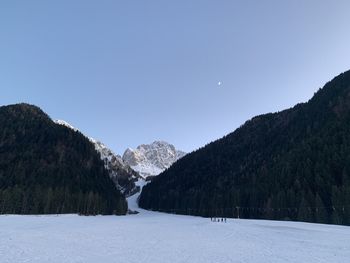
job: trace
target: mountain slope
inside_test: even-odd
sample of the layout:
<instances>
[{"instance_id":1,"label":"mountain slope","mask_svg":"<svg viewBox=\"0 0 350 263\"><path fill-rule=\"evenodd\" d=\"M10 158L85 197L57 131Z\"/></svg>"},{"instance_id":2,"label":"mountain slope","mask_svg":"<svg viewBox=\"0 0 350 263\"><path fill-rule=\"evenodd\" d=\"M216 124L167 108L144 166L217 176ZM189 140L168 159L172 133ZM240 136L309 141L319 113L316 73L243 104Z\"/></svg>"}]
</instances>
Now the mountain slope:
<instances>
[{"instance_id":1,"label":"mountain slope","mask_svg":"<svg viewBox=\"0 0 350 263\"><path fill-rule=\"evenodd\" d=\"M163 141L156 141L150 144L143 144L139 146L134 150L129 148L124 152L123 157L123 161L140 174L144 178L156 176L172 165L172 164L185 155L185 153L181 151L175 149L173 145Z\"/></svg>"},{"instance_id":2,"label":"mountain slope","mask_svg":"<svg viewBox=\"0 0 350 263\"><path fill-rule=\"evenodd\" d=\"M109 173L110 177L115 183L122 192L127 196L134 193L137 189L135 183L140 176L137 172L133 170L130 166L124 163L120 155L115 154L112 150L102 143L90 137L89 140L94 144L95 148L100 155L101 159L105 162L105 166Z\"/></svg>"},{"instance_id":3,"label":"mountain slope","mask_svg":"<svg viewBox=\"0 0 350 263\"><path fill-rule=\"evenodd\" d=\"M100 159L93 146L81 133L56 124L39 108L28 104L9 105L0 108L0 213L32 214L53 213L111 214L126 214L127 206L124 196L116 188L109 177L103 163Z\"/></svg>"},{"instance_id":4,"label":"mountain slope","mask_svg":"<svg viewBox=\"0 0 350 263\"><path fill-rule=\"evenodd\" d=\"M94 145L95 149L99 154L101 159L105 164L105 168L108 170L110 178L112 179L116 186L120 191L126 195L133 194L137 189L135 185L135 182L139 176L137 172L132 169L126 164L125 164L120 156L114 153L114 152L101 142L90 137L86 136L93 145ZM55 120L55 123L65 126L75 131L79 131L79 130L67 122L63 120Z\"/></svg>"},{"instance_id":5,"label":"mountain slope","mask_svg":"<svg viewBox=\"0 0 350 263\"><path fill-rule=\"evenodd\" d=\"M144 187L140 199L140 206L144 208L186 214L251 218L282 219L341 224L350 224L350 71L335 78L320 89L308 103L299 104L292 108L278 113L261 115L252 119L230 134L184 157Z\"/></svg>"}]
</instances>

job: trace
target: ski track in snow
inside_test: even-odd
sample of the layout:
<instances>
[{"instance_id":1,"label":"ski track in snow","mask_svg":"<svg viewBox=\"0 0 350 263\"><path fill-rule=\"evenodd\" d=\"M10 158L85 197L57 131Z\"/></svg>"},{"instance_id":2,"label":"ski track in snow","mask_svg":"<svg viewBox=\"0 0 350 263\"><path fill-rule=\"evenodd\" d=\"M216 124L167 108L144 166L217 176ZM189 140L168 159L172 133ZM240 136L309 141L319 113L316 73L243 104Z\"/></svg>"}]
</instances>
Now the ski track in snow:
<instances>
[{"instance_id":1,"label":"ski track in snow","mask_svg":"<svg viewBox=\"0 0 350 263\"><path fill-rule=\"evenodd\" d=\"M203 263L240 262L244 263L271 262L305 262L309 263L336 262L342 263L349 262L350 254L350 227L342 226L314 224L294 222L230 219L225 223L212 222L207 218L175 215L147 211L137 208L140 214L125 216L90 216L65 215L33 216L7 215L0 216L0 263L15 262L79 262L83 263L96 262L118 262L129 263L150 262L154 263L179 262ZM130 208L136 210L136 195L129 198Z\"/></svg>"}]
</instances>

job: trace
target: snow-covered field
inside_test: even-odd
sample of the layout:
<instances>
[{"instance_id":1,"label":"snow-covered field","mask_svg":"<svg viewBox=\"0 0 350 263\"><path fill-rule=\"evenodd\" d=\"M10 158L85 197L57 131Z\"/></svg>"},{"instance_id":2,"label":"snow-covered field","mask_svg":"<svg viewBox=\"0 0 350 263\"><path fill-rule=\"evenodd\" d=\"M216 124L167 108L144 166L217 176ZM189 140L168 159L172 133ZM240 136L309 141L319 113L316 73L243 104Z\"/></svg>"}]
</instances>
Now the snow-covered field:
<instances>
[{"instance_id":1,"label":"snow-covered field","mask_svg":"<svg viewBox=\"0 0 350 263\"><path fill-rule=\"evenodd\" d=\"M66 262L119 262L124 263L135 262L165 263L188 262L192 263L223 262L297 262L316 263L325 262L349 262L350 256L350 227L289 222L246 220L231 219L226 223L215 223L205 218L184 216L178 216L140 210L141 214L117 217L113 216L103 216L89 217L73 215L49 216L0 216L0 262ZM134 206L135 196L130 199L130 206Z\"/></svg>"}]
</instances>

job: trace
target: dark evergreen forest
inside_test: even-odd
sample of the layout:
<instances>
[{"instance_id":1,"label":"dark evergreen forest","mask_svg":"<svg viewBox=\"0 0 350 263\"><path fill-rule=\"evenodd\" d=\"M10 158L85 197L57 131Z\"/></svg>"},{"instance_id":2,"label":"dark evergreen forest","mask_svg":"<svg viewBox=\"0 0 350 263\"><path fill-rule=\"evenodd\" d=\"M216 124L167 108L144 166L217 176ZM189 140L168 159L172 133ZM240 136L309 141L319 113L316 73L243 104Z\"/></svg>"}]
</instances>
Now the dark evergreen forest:
<instances>
[{"instance_id":1,"label":"dark evergreen forest","mask_svg":"<svg viewBox=\"0 0 350 263\"><path fill-rule=\"evenodd\" d=\"M127 206L124 196L118 191L105 170L104 165L94 147L82 134L60 125L56 124L40 108L26 104L13 105L0 107L0 214L41 214L64 213L78 213L86 215L101 214L126 214Z\"/></svg>"},{"instance_id":2,"label":"dark evergreen forest","mask_svg":"<svg viewBox=\"0 0 350 263\"><path fill-rule=\"evenodd\" d=\"M336 77L316 93L312 99L285 111L258 116L248 121L234 132L184 157L143 188L140 200L140 206L147 209L176 213L206 216L219 216L264 219L289 220L350 225L350 70Z\"/></svg>"}]
</instances>

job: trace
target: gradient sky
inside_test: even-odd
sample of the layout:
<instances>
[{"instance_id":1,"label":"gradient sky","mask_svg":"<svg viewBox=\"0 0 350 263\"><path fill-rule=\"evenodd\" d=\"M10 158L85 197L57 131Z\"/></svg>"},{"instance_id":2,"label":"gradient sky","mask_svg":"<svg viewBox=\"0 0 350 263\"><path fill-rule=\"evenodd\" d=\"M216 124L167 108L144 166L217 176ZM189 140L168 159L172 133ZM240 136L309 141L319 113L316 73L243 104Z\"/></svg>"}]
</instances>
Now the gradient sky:
<instances>
[{"instance_id":1,"label":"gradient sky","mask_svg":"<svg viewBox=\"0 0 350 263\"><path fill-rule=\"evenodd\" d=\"M38 105L53 118L66 120L86 134L104 142L116 152L121 154L127 148L161 139L172 143L179 149L191 151L230 132L255 115L282 110L299 102L307 101L315 91L336 75L350 68L350 1L292 0L288 1L180 0L167 1L141 0L116 1L89 0L30 1L2 0L0 4L0 105L24 102Z\"/></svg>"}]
</instances>

